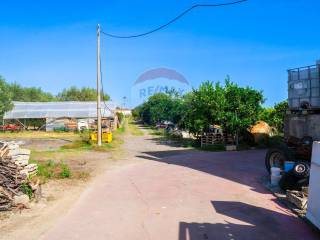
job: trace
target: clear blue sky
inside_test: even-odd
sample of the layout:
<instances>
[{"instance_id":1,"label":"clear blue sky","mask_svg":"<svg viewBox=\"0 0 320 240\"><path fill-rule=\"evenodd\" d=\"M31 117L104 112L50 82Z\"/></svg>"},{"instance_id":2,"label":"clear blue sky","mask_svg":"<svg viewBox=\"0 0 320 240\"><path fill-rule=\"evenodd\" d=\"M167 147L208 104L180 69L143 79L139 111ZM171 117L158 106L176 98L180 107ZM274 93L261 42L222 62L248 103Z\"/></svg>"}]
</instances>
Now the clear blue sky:
<instances>
[{"instance_id":1,"label":"clear blue sky","mask_svg":"<svg viewBox=\"0 0 320 240\"><path fill-rule=\"evenodd\" d=\"M146 70L158 67L167 67L177 70L187 78L193 87L197 87L204 80L221 81L229 74L232 80L243 86L248 85L263 91L267 100L265 104L269 106L287 98L287 68L314 64L315 60L320 59L320 40L319 22L320 0L251 0L241 5L216 8L205 8L194 10L181 20L162 31L144 38L127 40L103 38L102 67L105 92L109 93L114 100L119 101L126 95L129 99L132 83ZM74 85L79 87L86 86L95 87L96 71L96 24L100 23L104 31L120 34L139 33L164 23L194 3L210 3L225 2L229 0L159 1L126 1L122 0L94 1L68 1L56 0L54 1L3 1L0 5L0 74L10 82L17 82L25 86L38 86L47 91L56 93L62 89Z\"/></svg>"}]
</instances>

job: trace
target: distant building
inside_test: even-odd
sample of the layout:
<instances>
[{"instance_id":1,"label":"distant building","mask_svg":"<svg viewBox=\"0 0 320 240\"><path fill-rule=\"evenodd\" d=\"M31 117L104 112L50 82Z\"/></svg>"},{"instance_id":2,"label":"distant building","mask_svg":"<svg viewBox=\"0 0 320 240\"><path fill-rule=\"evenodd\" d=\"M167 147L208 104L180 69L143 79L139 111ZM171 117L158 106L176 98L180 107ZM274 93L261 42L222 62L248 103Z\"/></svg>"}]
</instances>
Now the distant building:
<instances>
[{"instance_id":1,"label":"distant building","mask_svg":"<svg viewBox=\"0 0 320 240\"><path fill-rule=\"evenodd\" d=\"M132 114L132 110L130 109L124 108L120 108L122 109L117 109L116 111L125 115L126 116L131 116Z\"/></svg>"},{"instance_id":2,"label":"distant building","mask_svg":"<svg viewBox=\"0 0 320 240\"><path fill-rule=\"evenodd\" d=\"M14 106L12 110L6 113L3 117L4 121L11 120L15 120L24 126L24 120L37 119L44 119L44 124L43 129L50 131L61 128L67 128L73 130L84 128L94 128L97 115L97 107L96 102L13 102ZM102 107L101 112L104 127L114 130L117 126L117 117L115 113L116 107L113 102L107 101L109 102L102 102Z\"/></svg>"}]
</instances>

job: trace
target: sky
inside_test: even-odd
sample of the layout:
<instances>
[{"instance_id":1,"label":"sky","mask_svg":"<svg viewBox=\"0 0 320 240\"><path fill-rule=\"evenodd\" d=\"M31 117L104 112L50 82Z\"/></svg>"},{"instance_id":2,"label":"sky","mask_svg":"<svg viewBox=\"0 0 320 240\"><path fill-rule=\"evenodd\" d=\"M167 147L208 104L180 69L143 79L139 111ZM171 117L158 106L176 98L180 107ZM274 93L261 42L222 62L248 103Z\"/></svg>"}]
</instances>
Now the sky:
<instances>
[{"instance_id":1,"label":"sky","mask_svg":"<svg viewBox=\"0 0 320 240\"><path fill-rule=\"evenodd\" d=\"M196 88L205 80L223 82L228 74L232 80L242 86L249 86L262 91L266 99L265 106L270 106L287 98L287 69L314 64L320 57L320 37L319 24L320 0L249 0L243 4L214 8L197 8L169 27L146 37L133 39L115 39L104 36L101 37L102 78L105 92L109 94L113 100L119 103L123 101L123 97L127 98L126 106L132 106L130 98L132 86L139 76L148 70L162 67L173 69L183 75L189 82L192 87ZM36 86L55 94L65 88L72 86L82 87L86 86L95 87L96 81L96 24L100 24L103 31L121 35L134 34L146 31L165 23L190 6L197 3L206 4L228 2L228 0L200 0L184 1L180 0L144 1L109 0L105 1L56 0L52 1L1 1L0 6L0 74L9 82L17 82L24 86Z\"/></svg>"}]
</instances>

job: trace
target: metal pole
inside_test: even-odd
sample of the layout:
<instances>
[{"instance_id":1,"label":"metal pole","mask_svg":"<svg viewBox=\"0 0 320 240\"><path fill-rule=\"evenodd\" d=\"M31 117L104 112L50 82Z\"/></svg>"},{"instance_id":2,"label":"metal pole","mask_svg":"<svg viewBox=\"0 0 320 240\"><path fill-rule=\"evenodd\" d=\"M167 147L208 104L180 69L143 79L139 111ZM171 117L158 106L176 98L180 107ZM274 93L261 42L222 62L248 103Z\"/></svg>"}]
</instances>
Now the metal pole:
<instances>
[{"instance_id":1,"label":"metal pole","mask_svg":"<svg viewBox=\"0 0 320 240\"><path fill-rule=\"evenodd\" d=\"M102 136L101 117L101 85L100 87L101 81L101 77L100 72L101 74L100 57L100 26L98 23L97 28L97 140L98 146L101 146L102 144Z\"/></svg>"}]
</instances>

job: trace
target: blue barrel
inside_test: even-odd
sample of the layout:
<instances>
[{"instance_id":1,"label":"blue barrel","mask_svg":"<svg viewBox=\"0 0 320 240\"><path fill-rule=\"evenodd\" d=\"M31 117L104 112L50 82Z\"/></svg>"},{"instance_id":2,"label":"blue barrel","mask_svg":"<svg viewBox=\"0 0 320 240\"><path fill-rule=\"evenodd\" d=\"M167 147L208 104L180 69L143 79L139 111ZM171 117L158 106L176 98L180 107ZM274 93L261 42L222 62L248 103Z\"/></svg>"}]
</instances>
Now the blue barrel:
<instances>
[{"instance_id":1,"label":"blue barrel","mask_svg":"<svg viewBox=\"0 0 320 240\"><path fill-rule=\"evenodd\" d=\"M295 162L289 161L285 161L284 164L284 171L287 172L288 172L294 168Z\"/></svg>"}]
</instances>

